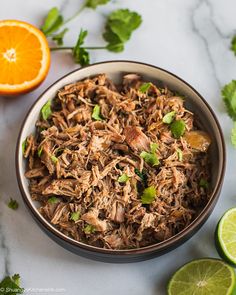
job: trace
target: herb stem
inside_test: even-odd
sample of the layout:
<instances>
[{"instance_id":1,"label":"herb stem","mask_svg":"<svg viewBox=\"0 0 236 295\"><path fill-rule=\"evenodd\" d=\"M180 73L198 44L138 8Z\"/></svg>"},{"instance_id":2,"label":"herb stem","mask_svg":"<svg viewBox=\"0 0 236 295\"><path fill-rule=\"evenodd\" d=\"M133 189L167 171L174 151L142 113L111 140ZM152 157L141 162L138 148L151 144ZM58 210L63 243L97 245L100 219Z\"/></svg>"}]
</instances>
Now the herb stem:
<instances>
[{"instance_id":1,"label":"herb stem","mask_svg":"<svg viewBox=\"0 0 236 295\"><path fill-rule=\"evenodd\" d=\"M54 51L67 50L73 50L73 47L52 47L51 46L50 51ZM88 50L104 50L107 48L104 46L100 46L102 47L97 46L99 47L80 47Z\"/></svg>"},{"instance_id":2,"label":"herb stem","mask_svg":"<svg viewBox=\"0 0 236 295\"><path fill-rule=\"evenodd\" d=\"M84 3L78 11L73 15L69 18L63 22L63 26L71 21L80 15L80 14L84 9L86 6L87 1L84 2Z\"/></svg>"}]
</instances>

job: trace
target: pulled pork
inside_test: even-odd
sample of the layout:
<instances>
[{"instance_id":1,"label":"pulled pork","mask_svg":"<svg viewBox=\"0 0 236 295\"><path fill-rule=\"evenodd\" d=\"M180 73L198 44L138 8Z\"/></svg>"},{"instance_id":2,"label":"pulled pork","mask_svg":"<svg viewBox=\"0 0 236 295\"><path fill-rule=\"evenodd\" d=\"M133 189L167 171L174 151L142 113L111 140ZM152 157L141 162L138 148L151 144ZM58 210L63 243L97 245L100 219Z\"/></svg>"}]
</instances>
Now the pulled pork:
<instances>
[{"instance_id":1,"label":"pulled pork","mask_svg":"<svg viewBox=\"0 0 236 295\"><path fill-rule=\"evenodd\" d=\"M192 113L184 107L184 99L166 88L161 88L151 83L144 84L140 76L134 74L124 75L122 84L117 86L104 74L65 86L58 92L57 96L53 99L46 119L42 114L36 125L36 133L27 137L24 156L28 161L28 167L25 175L28 179L32 198L41 204L39 210L44 217L65 234L77 240L94 246L112 249L126 249L143 247L166 240L181 231L193 221L208 201L210 193L208 155L207 151L210 144L210 138L206 133L198 128ZM182 122L185 127L180 137L174 134L171 125L173 120ZM145 201L145 192L150 186L154 194L149 201ZM163 120L164 116L172 113L173 119Z\"/></svg>"}]
</instances>

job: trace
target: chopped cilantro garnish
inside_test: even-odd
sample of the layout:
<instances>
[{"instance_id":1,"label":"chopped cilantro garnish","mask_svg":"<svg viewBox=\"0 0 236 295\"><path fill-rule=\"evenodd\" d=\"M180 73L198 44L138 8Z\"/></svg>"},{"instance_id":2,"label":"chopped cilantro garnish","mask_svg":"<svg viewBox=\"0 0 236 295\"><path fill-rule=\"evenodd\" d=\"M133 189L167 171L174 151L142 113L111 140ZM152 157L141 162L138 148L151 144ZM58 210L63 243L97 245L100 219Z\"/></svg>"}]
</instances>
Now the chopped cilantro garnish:
<instances>
[{"instance_id":1,"label":"chopped cilantro garnish","mask_svg":"<svg viewBox=\"0 0 236 295\"><path fill-rule=\"evenodd\" d=\"M94 110L93 108L92 118L98 121L101 121L102 119L100 115L100 106L99 105L95 105Z\"/></svg>"},{"instance_id":2,"label":"chopped cilantro garnish","mask_svg":"<svg viewBox=\"0 0 236 295\"><path fill-rule=\"evenodd\" d=\"M96 228L92 225L88 224L90 225L86 225L84 229L85 234L90 234L95 232L96 230Z\"/></svg>"},{"instance_id":3,"label":"chopped cilantro garnish","mask_svg":"<svg viewBox=\"0 0 236 295\"><path fill-rule=\"evenodd\" d=\"M80 219L80 215L81 215L79 211L75 212L72 212L70 216L70 219L74 221L75 222L79 220Z\"/></svg>"},{"instance_id":4,"label":"chopped cilantro garnish","mask_svg":"<svg viewBox=\"0 0 236 295\"><path fill-rule=\"evenodd\" d=\"M20 287L20 278L19 274L16 274L12 276L13 277L8 276L3 279L0 283L0 295L4 295L9 294L9 295L18 294L23 294L24 290L24 289Z\"/></svg>"},{"instance_id":5,"label":"chopped cilantro garnish","mask_svg":"<svg viewBox=\"0 0 236 295\"><path fill-rule=\"evenodd\" d=\"M163 123L167 124L171 124L173 121L176 114L176 112L174 111L170 111L172 112L168 112L167 115L166 113L162 120L163 122Z\"/></svg>"},{"instance_id":6,"label":"chopped cilantro garnish","mask_svg":"<svg viewBox=\"0 0 236 295\"><path fill-rule=\"evenodd\" d=\"M234 122L234 126L231 132L231 141L234 147L236 148L236 122Z\"/></svg>"},{"instance_id":7,"label":"chopped cilantro garnish","mask_svg":"<svg viewBox=\"0 0 236 295\"><path fill-rule=\"evenodd\" d=\"M59 202L60 201L57 197L53 196L48 199L48 203L53 204L55 204Z\"/></svg>"},{"instance_id":8,"label":"chopped cilantro garnish","mask_svg":"<svg viewBox=\"0 0 236 295\"><path fill-rule=\"evenodd\" d=\"M11 198L10 199L10 200L8 204L8 207L14 210L17 210L19 206L19 205L17 201Z\"/></svg>"},{"instance_id":9,"label":"chopped cilantro garnish","mask_svg":"<svg viewBox=\"0 0 236 295\"><path fill-rule=\"evenodd\" d=\"M209 186L209 184L207 180L203 178L201 178L199 182L199 186L205 188L206 190Z\"/></svg>"},{"instance_id":10,"label":"chopped cilantro garnish","mask_svg":"<svg viewBox=\"0 0 236 295\"><path fill-rule=\"evenodd\" d=\"M56 156L52 155L51 158L52 161L55 165L58 161L58 158Z\"/></svg>"},{"instance_id":11,"label":"chopped cilantro garnish","mask_svg":"<svg viewBox=\"0 0 236 295\"><path fill-rule=\"evenodd\" d=\"M178 148L177 148L176 152L177 150L178 160L181 161L183 160L183 155L182 151Z\"/></svg>"},{"instance_id":12,"label":"chopped cilantro garnish","mask_svg":"<svg viewBox=\"0 0 236 295\"><path fill-rule=\"evenodd\" d=\"M151 143L150 146L150 152L146 152L146 151L141 152L140 157L143 158L145 162L152 166L153 166L159 165L159 160L156 154L156 151L158 147L158 144L155 143Z\"/></svg>"},{"instance_id":13,"label":"chopped cilantro garnish","mask_svg":"<svg viewBox=\"0 0 236 295\"><path fill-rule=\"evenodd\" d=\"M122 175L118 177L118 182L122 183L126 183L130 178L130 176L129 178L127 174L122 174Z\"/></svg>"},{"instance_id":14,"label":"chopped cilantro garnish","mask_svg":"<svg viewBox=\"0 0 236 295\"><path fill-rule=\"evenodd\" d=\"M136 175L138 175L146 187L147 177L147 176L145 172L144 171L143 169L142 173L139 169L135 168L134 171Z\"/></svg>"},{"instance_id":15,"label":"chopped cilantro garnish","mask_svg":"<svg viewBox=\"0 0 236 295\"><path fill-rule=\"evenodd\" d=\"M51 102L50 100L46 103L45 103L41 110L41 115L44 120L46 120L50 117L52 113L51 106Z\"/></svg>"},{"instance_id":16,"label":"chopped cilantro garnish","mask_svg":"<svg viewBox=\"0 0 236 295\"><path fill-rule=\"evenodd\" d=\"M148 91L152 84L149 82L148 83L144 83L140 86L139 90L141 93L145 93L148 92Z\"/></svg>"},{"instance_id":17,"label":"chopped cilantro garnish","mask_svg":"<svg viewBox=\"0 0 236 295\"><path fill-rule=\"evenodd\" d=\"M27 145L27 137L22 143L22 151L23 155L24 155Z\"/></svg>"},{"instance_id":18,"label":"chopped cilantro garnish","mask_svg":"<svg viewBox=\"0 0 236 295\"><path fill-rule=\"evenodd\" d=\"M186 126L184 121L182 120L177 120L173 122L172 122L170 126L170 130L171 130L173 136L178 139L179 138L184 134Z\"/></svg>"},{"instance_id":19,"label":"chopped cilantro garnish","mask_svg":"<svg viewBox=\"0 0 236 295\"><path fill-rule=\"evenodd\" d=\"M222 90L222 94L223 100L225 104L228 114L235 122L236 120L236 80L232 80L229 84L225 85L223 89Z\"/></svg>"},{"instance_id":20,"label":"chopped cilantro garnish","mask_svg":"<svg viewBox=\"0 0 236 295\"><path fill-rule=\"evenodd\" d=\"M42 146L39 148L38 149L37 153L38 157L41 157L43 149L43 146Z\"/></svg>"},{"instance_id":21,"label":"chopped cilantro garnish","mask_svg":"<svg viewBox=\"0 0 236 295\"><path fill-rule=\"evenodd\" d=\"M145 189L144 190L142 196L141 195L142 204L150 204L155 200L156 194L156 190L154 186L151 186Z\"/></svg>"}]
</instances>

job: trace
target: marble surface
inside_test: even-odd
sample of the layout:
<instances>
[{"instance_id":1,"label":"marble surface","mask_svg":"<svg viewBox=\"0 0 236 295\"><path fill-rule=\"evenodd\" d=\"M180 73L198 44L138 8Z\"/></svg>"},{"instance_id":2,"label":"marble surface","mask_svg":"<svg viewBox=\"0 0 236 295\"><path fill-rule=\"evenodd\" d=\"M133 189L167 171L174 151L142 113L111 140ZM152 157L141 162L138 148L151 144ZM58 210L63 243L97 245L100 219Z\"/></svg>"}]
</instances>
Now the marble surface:
<instances>
[{"instance_id":1,"label":"marble surface","mask_svg":"<svg viewBox=\"0 0 236 295\"><path fill-rule=\"evenodd\" d=\"M91 261L68 252L56 244L44 234L34 222L23 203L17 185L14 164L15 145L20 126L28 110L39 94L58 78L79 66L73 63L69 53L53 52L50 72L45 82L35 92L16 98L8 98L0 97L0 279L7 274L21 273L22 284L27 290L26 294L65 294L69 295L82 294L88 295L125 294L145 295L165 294L165 285L173 271L189 260L200 257L218 257L214 246L213 235L216 224L223 212L236 204L235 184L236 166L236 152L230 144L230 132L232 123L225 112L220 95L220 88L236 76L236 60L229 48L230 39L236 31L235 0L135 0L116 0L110 4L99 8L97 11L85 10L79 18L70 23L71 29L66 38L66 44L73 45L77 37L77 32L83 27L89 30L88 45L102 45L101 32L106 14L116 8L127 7L139 11L143 17L143 26L135 32L125 51L119 54L115 54L104 51L92 52L91 62L119 59L128 59L150 63L166 69L180 76L194 86L207 100L215 111L223 129L227 148L227 166L225 180L220 199L213 213L205 225L192 239L172 252L153 260L132 264L117 265ZM22 0L1 1L0 19L18 19L27 21L39 26L48 9L55 5L62 8L65 15L69 16L81 5L79 0L46 0L40 1ZM17 211L10 210L6 204L10 197L18 200L20 206Z\"/></svg>"}]
</instances>

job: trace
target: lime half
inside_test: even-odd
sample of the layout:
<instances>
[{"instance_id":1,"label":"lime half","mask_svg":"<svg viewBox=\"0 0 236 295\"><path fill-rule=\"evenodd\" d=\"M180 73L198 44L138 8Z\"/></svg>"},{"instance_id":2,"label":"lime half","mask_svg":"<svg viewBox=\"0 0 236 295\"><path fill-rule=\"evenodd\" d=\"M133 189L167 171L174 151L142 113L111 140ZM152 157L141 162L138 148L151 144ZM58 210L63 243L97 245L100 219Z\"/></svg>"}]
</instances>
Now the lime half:
<instances>
[{"instance_id":1,"label":"lime half","mask_svg":"<svg viewBox=\"0 0 236 295\"><path fill-rule=\"evenodd\" d=\"M216 259L205 258L203 259L195 260L188 263L183 266L178 270L175 273L172 277L167 287L168 295L229 295L233 294L236 279L234 269L223 261Z\"/></svg>"},{"instance_id":2,"label":"lime half","mask_svg":"<svg viewBox=\"0 0 236 295\"><path fill-rule=\"evenodd\" d=\"M220 220L217 227L215 236L217 249L221 257L228 262L233 265L236 266L236 208L232 208L226 212Z\"/></svg>"}]
</instances>

